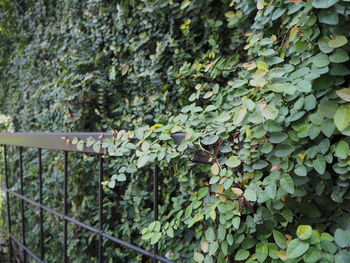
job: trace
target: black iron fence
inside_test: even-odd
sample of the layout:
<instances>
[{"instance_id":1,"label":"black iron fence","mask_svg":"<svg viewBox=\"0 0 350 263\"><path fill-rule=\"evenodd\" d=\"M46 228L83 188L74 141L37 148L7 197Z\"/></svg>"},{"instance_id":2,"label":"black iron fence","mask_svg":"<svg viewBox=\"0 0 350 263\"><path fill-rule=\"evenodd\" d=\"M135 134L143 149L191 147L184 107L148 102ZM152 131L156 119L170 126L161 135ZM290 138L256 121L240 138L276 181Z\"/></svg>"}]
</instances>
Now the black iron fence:
<instances>
[{"instance_id":1,"label":"black iron fence","mask_svg":"<svg viewBox=\"0 0 350 263\"><path fill-rule=\"evenodd\" d=\"M104 193L102 183L104 175L104 160L103 155L108 154L102 149L98 154L90 147L86 147L81 151L77 150L76 146L66 142L71 141L76 137L80 140L86 140L89 136L95 139L104 138L111 138L115 135L111 133L0 133L0 143L4 148L4 164L5 186L3 190L6 194L6 199L7 229L1 229L8 237L10 263L14 252L12 246L12 242L16 243L21 250L23 257L23 262L26 263L28 256L39 262L45 262L44 227L44 223L43 210L60 218L64 222L63 234L64 238L63 243L63 262L67 263L69 259L67 254L68 244L67 226L69 222L99 236L98 245L97 258L100 263L104 262L103 252L104 248L103 241L106 239L119 245L125 248L133 250L152 259L155 262L173 263L174 262L163 256L159 255L157 245L155 245L152 252L146 250L133 244L127 242L108 234L103 231L104 218L103 203ZM78 152L96 154L99 161L98 213L98 228L93 227L68 216L68 202L69 198L67 189L69 184L68 157L69 152ZM63 196L64 200L62 213L43 205L42 149L55 150L64 152L64 173ZM26 197L24 194L23 165L23 147L38 148L38 175L39 197L36 201ZM26 203L39 208L39 247L40 255L36 255L33 251L29 249L26 243L26 220L24 210L24 203ZM13 146L18 147L19 161L19 192L10 190L9 184L8 153L7 146ZM20 201L21 235L20 240L15 237L12 231L11 220L11 198L16 196ZM158 167L153 168L153 220L158 221L158 206L159 198L158 193L160 185L158 179ZM184 134L177 134L173 136L174 141L178 144L184 139ZM206 157L198 156L192 161L197 162L207 162Z\"/></svg>"}]
</instances>

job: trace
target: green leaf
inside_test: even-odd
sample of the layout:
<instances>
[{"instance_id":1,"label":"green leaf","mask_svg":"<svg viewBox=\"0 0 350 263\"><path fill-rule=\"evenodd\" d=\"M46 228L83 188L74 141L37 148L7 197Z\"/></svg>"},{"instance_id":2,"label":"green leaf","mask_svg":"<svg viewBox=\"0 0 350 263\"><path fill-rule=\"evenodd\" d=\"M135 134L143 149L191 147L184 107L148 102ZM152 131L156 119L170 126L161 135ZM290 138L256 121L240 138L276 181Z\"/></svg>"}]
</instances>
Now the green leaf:
<instances>
[{"instance_id":1,"label":"green leaf","mask_svg":"<svg viewBox=\"0 0 350 263\"><path fill-rule=\"evenodd\" d=\"M323 53L320 53L314 57L313 60L313 65L316 67L321 68L329 65L329 63L330 63L327 55Z\"/></svg>"},{"instance_id":2,"label":"green leaf","mask_svg":"<svg viewBox=\"0 0 350 263\"><path fill-rule=\"evenodd\" d=\"M210 242L209 245L209 249L208 254L212 256L213 255L215 254L219 247L219 245L217 241L213 241L215 242Z\"/></svg>"},{"instance_id":3,"label":"green leaf","mask_svg":"<svg viewBox=\"0 0 350 263\"><path fill-rule=\"evenodd\" d=\"M77 143L77 148L79 151L83 151L84 147L84 142L85 141L81 140Z\"/></svg>"},{"instance_id":4,"label":"green leaf","mask_svg":"<svg viewBox=\"0 0 350 263\"><path fill-rule=\"evenodd\" d=\"M348 41L346 37L342 35L336 35L330 39L328 45L332 48L337 48L342 46L346 44Z\"/></svg>"},{"instance_id":5,"label":"green leaf","mask_svg":"<svg viewBox=\"0 0 350 263\"><path fill-rule=\"evenodd\" d=\"M288 243L287 252L286 254L288 259L292 259L297 258L303 255L309 248L309 243L302 241L299 239L294 239Z\"/></svg>"},{"instance_id":6,"label":"green leaf","mask_svg":"<svg viewBox=\"0 0 350 263\"><path fill-rule=\"evenodd\" d=\"M204 260L204 263L214 263L213 257L211 255L207 254Z\"/></svg>"},{"instance_id":7,"label":"green leaf","mask_svg":"<svg viewBox=\"0 0 350 263\"><path fill-rule=\"evenodd\" d=\"M334 122L339 131L341 131L345 129L350 123L350 105L341 105L337 110L334 117Z\"/></svg>"},{"instance_id":8,"label":"green leaf","mask_svg":"<svg viewBox=\"0 0 350 263\"><path fill-rule=\"evenodd\" d=\"M315 108L317 103L315 96L311 94L311 95L305 97L304 108L306 110L310 110Z\"/></svg>"},{"instance_id":9,"label":"green leaf","mask_svg":"<svg viewBox=\"0 0 350 263\"><path fill-rule=\"evenodd\" d=\"M319 104L318 108L321 113L326 117L332 119L333 119L338 107L337 103L334 103L334 101L327 101L320 104Z\"/></svg>"},{"instance_id":10,"label":"green leaf","mask_svg":"<svg viewBox=\"0 0 350 263\"><path fill-rule=\"evenodd\" d=\"M274 155L277 157L285 157L292 153L295 149L295 147L287 144L280 144L275 148Z\"/></svg>"},{"instance_id":11,"label":"green leaf","mask_svg":"<svg viewBox=\"0 0 350 263\"><path fill-rule=\"evenodd\" d=\"M162 233L160 232L155 232L157 233L153 233L151 239L151 245L156 244L160 239L162 235Z\"/></svg>"},{"instance_id":12,"label":"green leaf","mask_svg":"<svg viewBox=\"0 0 350 263\"><path fill-rule=\"evenodd\" d=\"M242 106L238 108L235 112L233 118L233 124L235 125L239 125L243 120L247 112L247 109L244 107Z\"/></svg>"},{"instance_id":13,"label":"green leaf","mask_svg":"<svg viewBox=\"0 0 350 263\"><path fill-rule=\"evenodd\" d=\"M138 159L137 163L137 167L140 168L146 165L149 160L149 159L148 155L142 155L144 156L140 156Z\"/></svg>"},{"instance_id":14,"label":"green leaf","mask_svg":"<svg viewBox=\"0 0 350 263\"><path fill-rule=\"evenodd\" d=\"M219 140L219 136L215 135L210 135L205 137L200 141L205 145L211 145L215 143Z\"/></svg>"},{"instance_id":15,"label":"green leaf","mask_svg":"<svg viewBox=\"0 0 350 263\"><path fill-rule=\"evenodd\" d=\"M322 9L331 7L332 6L338 2L338 0L313 0L312 3L313 7L316 8Z\"/></svg>"},{"instance_id":16,"label":"green leaf","mask_svg":"<svg viewBox=\"0 0 350 263\"><path fill-rule=\"evenodd\" d=\"M197 262L202 263L204 260L204 256L200 253L199 252L195 252L194 255L194 260Z\"/></svg>"},{"instance_id":17,"label":"green leaf","mask_svg":"<svg viewBox=\"0 0 350 263\"><path fill-rule=\"evenodd\" d=\"M244 197L249 201L251 201L255 202L257 199L256 192L251 189L247 188L249 189L246 189L244 193Z\"/></svg>"},{"instance_id":18,"label":"green leaf","mask_svg":"<svg viewBox=\"0 0 350 263\"><path fill-rule=\"evenodd\" d=\"M89 136L86 141L86 145L87 147L91 147L95 142L95 139L91 136Z\"/></svg>"},{"instance_id":19,"label":"green leaf","mask_svg":"<svg viewBox=\"0 0 350 263\"><path fill-rule=\"evenodd\" d=\"M277 188L275 183L274 182L270 182L268 186L265 187L265 191L268 196L272 199L274 199L276 195L277 191Z\"/></svg>"},{"instance_id":20,"label":"green leaf","mask_svg":"<svg viewBox=\"0 0 350 263\"><path fill-rule=\"evenodd\" d=\"M278 112L276 108L270 105L268 105L262 110L262 114L264 118L268 120L271 119L273 120L274 119L278 116Z\"/></svg>"},{"instance_id":21,"label":"green leaf","mask_svg":"<svg viewBox=\"0 0 350 263\"><path fill-rule=\"evenodd\" d=\"M126 181L126 177L125 174L119 174L116 179L117 181L122 182Z\"/></svg>"},{"instance_id":22,"label":"green leaf","mask_svg":"<svg viewBox=\"0 0 350 263\"><path fill-rule=\"evenodd\" d=\"M297 229L297 232L296 233L298 238L302 240L306 240L310 238L312 234L312 227L309 225L299 225Z\"/></svg>"},{"instance_id":23,"label":"green leaf","mask_svg":"<svg viewBox=\"0 0 350 263\"><path fill-rule=\"evenodd\" d=\"M321 129L323 134L328 137L331 137L336 127L335 126L333 119L331 120L325 119L327 120L324 120L321 124Z\"/></svg>"},{"instance_id":24,"label":"green leaf","mask_svg":"<svg viewBox=\"0 0 350 263\"><path fill-rule=\"evenodd\" d=\"M289 83L272 83L274 84L267 85L267 89L268 88L272 91L279 93L285 93L289 95L293 95L297 89L296 86L293 85Z\"/></svg>"},{"instance_id":25,"label":"green leaf","mask_svg":"<svg viewBox=\"0 0 350 263\"><path fill-rule=\"evenodd\" d=\"M341 140L336 144L335 151L335 155L338 157L342 159L346 159L349 156L350 152L349 146L348 143L343 140Z\"/></svg>"},{"instance_id":26,"label":"green leaf","mask_svg":"<svg viewBox=\"0 0 350 263\"><path fill-rule=\"evenodd\" d=\"M268 255L269 250L268 249L267 245L265 244L259 243L256 245L256 249L255 252L257 260L262 263L265 261Z\"/></svg>"},{"instance_id":27,"label":"green leaf","mask_svg":"<svg viewBox=\"0 0 350 263\"><path fill-rule=\"evenodd\" d=\"M294 194L295 188L294 183L292 179L288 174L284 174L284 176L283 174L280 180L280 184L283 189L287 192L291 194Z\"/></svg>"},{"instance_id":28,"label":"green leaf","mask_svg":"<svg viewBox=\"0 0 350 263\"><path fill-rule=\"evenodd\" d=\"M225 240L226 233L226 229L225 225L221 224L220 224L218 228L218 240L221 241Z\"/></svg>"},{"instance_id":29,"label":"green leaf","mask_svg":"<svg viewBox=\"0 0 350 263\"><path fill-rule=\"evenodd\" d=\"M288 137L288 135L284 133L280 132L275 132L277 133L272 133L269 139L270 142L276 144L280 143L287 139Z\"/></svg>"},{"instance_id":30,"label":"green leaf","mask_svg":"<svg viewBox=\"0 0 350 263\"><path fill-rule=\"evenodd\" d=\"M345 231L339 228L335 231L334 237L335 241L335 242L338 246L342 248L346 248L350 247L350 230L345 230Z\"/></svg>"},{"instance_id":31,"label":"green leaf","mask_svg":"<svg viewBox=\"0 0 350 263\"><path fill-rule=\"evenodd\" d=\"M322 23L330 25L336 25L339 23L339 19L338 14L333 7L328 9L324 9L319 12L318 15L319 22Z\"/></svg>"},{"instance_id":32,"label":"green leaf","mask_svg":"<svg viewBox=\"0 0 350 263\"><path fill-rule=\"evenodd\" d=\"M336 92L338 96L344 100L349 102L350 100L350 88L345 88L341 89L336 91Z\"/></svg>"},{"instance_id":33,"label":"green leaf","mask_svg":"<svg viewBox=\"0 0 350 263\"><path fill-rule=\"evenodd\" d=\"M225 163L228 167L233 168L238 167L241 163L241 162L238 156L232 156L228 159L227 159Z\"/></svg>"},{"instance_id":34,"label":"green leaf","mask_svg":"<svg viewBox=\"0 0 350 263\"><path fill-rule=\"evenodd\" d=\"M234 258L237 261L242 261L248 258L249 256L249 251L245 249L239 249L236 254Z\"/></svg>"},{"instance_id":35,"label":"green leaf","mask_svg":"<svg viewBox=\"0 0 350 263\"><path fill-rule=\"evenodd\" d=\"M319 261L320 257L320 251L317 249L312 247L303 255L303 259L305 263L315 263Z\"/></svg>"},{"instance_id":36,"label":"green leaf","mask_svg":"<svg viewBox=\"0 0 350 263\"><path fill-rule=\"evenodd\" d=\"M206 230L205 235L205 237L208 242L213 242L215 239L215 233L212 227L210 227Z\"/></svg>"},{"instance_id":37,"label":"green leaf","mask_svg":"<svg viewBox=\"0 0 350 263\"><path fill-rule=\"evenodd\" d=\"M110 188L114 188L116 184L116 181L114 180L112 180L108 182L108 187Z\"/></svg>"},{"instance_id":38,"label":"green leaf","mask_svg":"<svg viewBox=\"0 0 350 263\"><path fill-rule=\"evenodd\" d=\"M330 75L337 76L346 76L350 74L350 70L349 69L346 65L342 63L343 64L333 64L329 72Z\"/></svg>"},{"instance_id":39,"label":"green leaf","mask_svg":"<svg viewBox=\"0 0 350 263\"><path fill-rule=\"evenodd\" d=\"M324 174L326 168L326 164L325 160L323 156L318 154L316 158L313 162L314 169L320 174Z\"/></svg>"},{"instance_id":40,"label":"green leaf","mask_svg":"<svg viewBox=\"0 0 350 263\"><path fill-rule=\"evenodd\" d=\"M294 173L299 176L305 176L307 175L307 171L305 167L303 165L297 164L294 170Z\"/></svg>"},{"instance_id":41,"label":"green leaf","mask_svg":"<svg viewBox=\"0 0 350 263\"><path fill-rule=\"evenodd\" d=\"M203 187L199 189L198 192L198 200L200 200L204 198L208 193L209 189L208 187Z\"/></svg>"},{"instance_id":42,"label":"green leaf","mask_svg":"<svg viewBox=\"0 0 350 263\"><path fill-rule=\"evenodd\" d=\"M272 232L276 245L282 249L285 249L287 246L286 240L287 240L285 236L280 232L276 230L273 230Z\"/></svg>"},{"instance_id":43,"label":"green leaf","mask_svg":"<svg viewBox=\"0 0 350 263\"><path fill-rule=\"evenodd\" d=\"M347 52L343 49L339 48L340 49L336 49L329 57L329 60L334 63L340 63L347 62L349 60L349 56Z\"/></svg>"},{"instance_id":44,"label":"green leaf","mask_svg":"<svg viewBox=\"0 0 350 263\"><path fill-rule=\"evenodd\" d=\"M93 150L98 153L100 152L101 148L101 142L100 141L96 141L93 145Z\"/></svg>"},{"instance_id":45,"label":"green leaf","mask_svg":"<svg viewBox=\"0 0 350 263\"><path fill-rule=\"evenodd\" d=\"M226 112L222 112L217 118L218 122L225 122L231 119L231 115L230 113L225 111Z\"/></svg>"},{"instance_id":46,"label":"green leaf","mask_svg":"<svg viewBox=\"0 0 350 263\"><path fill-rule=\"evenodd\" d=\"M332 52L334 49L330 47L328 43L329 43L330 39L328 37L325 36L321 37L318 41L318 45L320 49L323 53L327 53L327 54ZM322 1L324 0L320 0Z\"/></svg>"},{"instance_id":47,"label":"green leaf","mask_svg":"<svg viewBox=\"0 0 350 263\"><path fill-rule=\"evenodd\" d=\"M159 140L165 141L166 140L171 140L172 138L170 135L166 134L162 134L159 136Z\"/></svg>"},{"instance_id":48,"label":"green leaf","mask_svg":"<svg viewBox=\"0 0 350 263\"><path fill-rule=\"evenodd\" d=\"M338 263L349 263L350 261L350 252L346 251L340 251L335 257L335 262Z\"/></svg>"}]
</instances>

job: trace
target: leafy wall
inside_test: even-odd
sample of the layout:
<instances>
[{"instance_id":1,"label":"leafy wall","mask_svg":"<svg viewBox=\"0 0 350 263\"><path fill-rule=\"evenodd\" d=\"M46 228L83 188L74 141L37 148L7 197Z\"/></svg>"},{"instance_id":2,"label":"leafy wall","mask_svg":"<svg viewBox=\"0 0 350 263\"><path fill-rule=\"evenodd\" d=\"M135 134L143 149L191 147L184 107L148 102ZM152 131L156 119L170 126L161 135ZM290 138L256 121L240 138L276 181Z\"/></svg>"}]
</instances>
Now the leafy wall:
<instances>
[{"instance_id":1,"label":"leafy wall","mask_svg":"<svg viewBox=\"0 0 350 263\"><path fill-rule=\"evenodd\" d=\"M14 129L18 131L71 131L118 130L117 141L80 142L80 147L87 143L107 148L110 154L110 175L105 184L108 200L105 204L112 213L105 226L106 230L149 248L153 243L160 242L161 252L177 262L349 262L349 176L350 90L348 86L349 66L349 27L350 1L341 0L316 0L312 1L290 0L268 1L261 0L181 1L91 1L11 1L1 0L1 16L1 112L12 117ZM81 164L96 162L92 157L76 157L72 169L77 172L73 180L80 190L72 190L72 211L81 211L90 223L96 222L92 192L96 190L96 181L82 180L82 175L94 172ZM162 192L161 220L152 223L147 185L149 167L156 163L160 165L166 190ZM83 238L87 235L75 230L70 252L74 261L89 260L94 263L95 240ZM110 246L106 253L111 262L141 262L145 260L129 251ZM47 154L47 174L61 178L61 158ZM195 165L188 161L196 149L211 156L211 165ZM175 147L170 135L177 132L186 132L186 138L180 147ZM52 233L47 240L59 247L59 240ZM53 205L59 205L60 196L52 196ZM35 176L35 169L29 170L27 180ZM135 137L140 140L136 146L129 142ZM34 158L29 151L26 158L30 160ZM57 255L51 250L51 261ZM47 192L52 187L48 181Z\"/></svg>"}]
</instances>

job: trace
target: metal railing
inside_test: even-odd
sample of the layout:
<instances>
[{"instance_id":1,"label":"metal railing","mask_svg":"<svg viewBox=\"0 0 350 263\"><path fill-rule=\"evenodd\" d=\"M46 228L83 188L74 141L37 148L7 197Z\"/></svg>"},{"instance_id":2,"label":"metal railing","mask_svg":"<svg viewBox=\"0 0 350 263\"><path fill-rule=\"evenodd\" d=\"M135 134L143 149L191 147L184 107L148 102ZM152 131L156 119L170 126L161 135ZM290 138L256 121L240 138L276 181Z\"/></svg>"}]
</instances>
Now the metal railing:
<instances>
[{"instance_id":1,"label":"metal railing","mask_svg":"<svg viewBox=\"0 0 350 263\"><path fill-rule=\"evenodd\" d=\"M99 154L90 147L86 147L81 151L77 150L76 146L65 141L72 141L76 136L80 140L86 140L89 136L95 139L104 138L111 138L115 135L111 133L0 133L0 143L4 148L4 163L5 185L3 189L6 193L7 219L8 229L1 229L8 235L9 241L9 249L10 263L13 253L14 253L11 240L16 243L22 251L23 259L24 263L27 263L27 255L39 262L45 262L44 229L43 225L44 221L43 210L62 219L64 223L63 233L64 239L63 243L64 255L63 262L68 263L68 256L67 252L68 246L67 225L70 223L85 229L99 236L97 256L99 263L105 262L103 254L104 248L103 243L104 239L111 241L123 247L137 252L150 258L155 262L174 263L166 257L158 255L158 245L154 245L153 253L149 251L108 234L103 231L104 218L103 203L104 193L102 183L104 175L104 160L103 155L107 154L102 148ZM99 160L99 176L98 199L98 228L93 227L68 216L68 169L68 152L76 152L96 154ZM42 149L55 150L64 152L64 172L63 195L64 202L63 213L57 211L44 205L43 204ZM23 147L38 148L38 165L39 201L34 201L24 196L23 165ZM26 220L24 210L24 203L28 203L40 209L39 218L39 247L40 255L37 255L28 248L26 244ZM11 190L9 186L8 155L7 150L8 145L19 147L19 178L20 188L19 193ZM14 196L20 199L21 235L21 240L17 239L12 232L11 219L11 207L10 196ZM159 184L158 177L158 169L156 166L153 171L153 220L158 221ZM180 144L184 138L184 134L174 134L173 138L176 144ZM193 161L201 163L207 162L206 156L196 156Z\"/></svg>"}]
</instances>

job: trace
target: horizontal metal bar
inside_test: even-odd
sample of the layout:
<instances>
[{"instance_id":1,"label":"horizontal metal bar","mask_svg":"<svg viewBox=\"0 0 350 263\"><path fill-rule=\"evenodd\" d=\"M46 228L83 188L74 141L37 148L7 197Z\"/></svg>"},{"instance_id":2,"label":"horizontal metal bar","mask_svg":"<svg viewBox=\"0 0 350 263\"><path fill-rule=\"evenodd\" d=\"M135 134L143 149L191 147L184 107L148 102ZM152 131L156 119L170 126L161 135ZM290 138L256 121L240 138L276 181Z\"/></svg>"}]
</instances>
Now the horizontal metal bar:
<instances>
[{"instance_id":1,"label":"horizontal metal bar","mask_svg":"<svg viewBox=\"0 0 350 263\"><path fill-rule=\"evenodd\" d=\"M154 254L134 245L114 237L100 230L87 225L79 221L67 216L60 213L54 210L39 203L29 199L20 194L10 190L4 187L1 187L3 191L5 191L8 193L12 194L25 201L33 205L41 208L49 212L50 213L81 227L89 231L97 234L109 240L122 246L133 250L150 258L152 258L164 263L174 263L174 262L164 257L157 255Z\"/></svg>"},{"instance_id":2,"label":"horizontal metal bar","mask_svg":"<svg viewBox=\"0 0 350 263\"><path fill-rule=\"evenodd\" d=\"M28 254L34 259L38 262L43 263L45 263L45 261L43 261L38 257L29 249L18 240L14 237L14 235L7 230L2 227L0 227L0 230L7 234L10 238L16 242L19 247L26 251L27 255Z\"/></svg>"},{"instance_id":3,"label":"horizontal metal bar","mask_svg":"<svg viewBox=\"0 0 350 263\"><path fill-rule=\"evenodd\" d=\"M0 144L27 147L47 149L54 150L71 151L89 153L97 153L90 147L84 147L82 151L78 151L77 146L71 143L74 137L76 137L80 140L86 141L87 138L92 137L96 140L102 138L112 138L114 134L110 133L98 133L94 132L90 133L86 132L78 133L45 133L39 132L29 133L20 132L16 133L0 133ZM104 153L102 148L100 153Z\"/></svg>"},{"instance_id":4,"label":"horizontal metal bar","mask_svg":"<svg viewBox=\"0 0 350 263\"><path fill-rule=\"evenodd\" d=\"M86 141L87 138L92 137L96 140L103 138L113 138L114 134L110 132L85 132L63 133L54 133L32 132L17 132L15 133L0 133L0 145L9 145L27 147L54 150L68 151L75 152L91 153L98 154L92 148L85 145L82 151L78 151L77 146L71 143L74 137ZM209 156L198 151L197 151L194 156L195 157L191 160L195 163L203 163L208 164L212 162L209 160ZM175 144L180 145L185 138L185 133L177 133L172 135ZM101 149L100 154L108 154L105 149Z\"/></svg>"}]
</instances>

